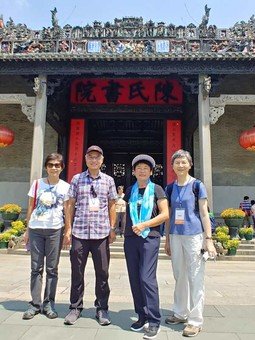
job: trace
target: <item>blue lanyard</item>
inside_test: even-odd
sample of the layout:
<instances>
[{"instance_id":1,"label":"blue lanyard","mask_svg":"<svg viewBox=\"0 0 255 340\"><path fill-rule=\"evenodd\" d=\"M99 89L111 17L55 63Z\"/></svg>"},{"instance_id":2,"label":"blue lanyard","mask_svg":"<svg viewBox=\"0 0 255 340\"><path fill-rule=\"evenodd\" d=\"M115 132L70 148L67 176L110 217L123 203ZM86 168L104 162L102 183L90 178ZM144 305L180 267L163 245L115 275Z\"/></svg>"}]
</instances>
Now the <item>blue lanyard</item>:
<instances>
[{"instance_id":1,"label":"blue lanyard","mask_svg":"<svg viewBox=\"0 0 255 340\"><path fill-rule=\"evenodd\" d=\"M181 192L179 188L178 184L176 184L177 188L179 201L180 207L182 207L182 199L186 191L188 185L191 179L190 177L188 182L184 187L184 189L182 195L180 195Z\"/></svg>"}]
</instances>

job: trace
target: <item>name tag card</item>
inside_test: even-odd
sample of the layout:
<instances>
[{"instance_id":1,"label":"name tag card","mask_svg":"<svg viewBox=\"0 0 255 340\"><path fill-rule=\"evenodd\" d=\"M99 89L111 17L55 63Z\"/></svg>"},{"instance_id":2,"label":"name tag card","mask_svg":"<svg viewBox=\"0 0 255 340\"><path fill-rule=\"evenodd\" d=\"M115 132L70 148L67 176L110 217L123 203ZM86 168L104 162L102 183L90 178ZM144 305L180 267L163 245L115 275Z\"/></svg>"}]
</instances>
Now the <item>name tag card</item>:
<instances>
[{"instance_id":1,"label":"name tag card","mask_svg":"<svg viewBox=\"0 0 255 340\"><path fill-rule=\"evenodd\" d=\"M89 211L94 212L98 212L99 210L99 199L97 198L89 198Z\"/></svg>"},{"instance_id":2,"label":"name tag card","mask_svg":"<svg viewBox=\"0 0 255 340\"><path fill-rule=\"evenodd\" d=\"M175 213L175 224L184 224L185 210L186 209L180 208L176 208Z\"/></svg>"}]
</instances>

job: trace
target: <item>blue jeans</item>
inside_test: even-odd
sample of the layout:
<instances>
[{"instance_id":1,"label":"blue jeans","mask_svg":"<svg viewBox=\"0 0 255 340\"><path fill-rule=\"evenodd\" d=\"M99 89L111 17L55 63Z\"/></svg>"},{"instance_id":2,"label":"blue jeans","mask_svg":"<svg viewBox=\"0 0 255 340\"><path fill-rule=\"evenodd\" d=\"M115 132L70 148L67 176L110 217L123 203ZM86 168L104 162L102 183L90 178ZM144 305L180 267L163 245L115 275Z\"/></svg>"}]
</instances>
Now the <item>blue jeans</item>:
<instances>
[{"instance_id":1,"label":"blue jeans","mask_svg":"<svg viewBox=\"0 0 255 340\"><path fill-rule=\"evenodd\" d=\"M40 310L42 301L41 295L42 291L42 283L44 267L44 260L45 258L46 275L46 279L43 302L43 309L46 309L50 307L54 307L56 291L58 279L58 268L60 253L62 245L63 233L63 229L33 229L29 228L29 237L31 257L31 278L30 285L32 300L30 304L34 310Z\"/></svg>"}]
</instances>

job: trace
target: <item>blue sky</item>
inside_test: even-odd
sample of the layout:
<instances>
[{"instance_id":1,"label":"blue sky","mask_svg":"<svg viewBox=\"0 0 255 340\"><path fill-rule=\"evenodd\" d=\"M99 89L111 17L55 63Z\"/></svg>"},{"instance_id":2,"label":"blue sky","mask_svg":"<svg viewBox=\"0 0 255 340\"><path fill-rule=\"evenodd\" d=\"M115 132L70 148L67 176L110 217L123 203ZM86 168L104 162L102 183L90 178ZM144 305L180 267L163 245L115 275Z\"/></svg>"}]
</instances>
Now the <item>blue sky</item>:
<instances>
[{"instance_id":1,"label":"blue sky","mask_svg":"<svg viewBox=\"0 0 255 340\"><path fill-rule=\"evenodd\" d=\"M156 22L163 21L168 24L172 23L176 25L187 25L192 22L197 25L201 22L205 4L211 8L209 24L214 24L218 27L224 28L228 28L232 26L237 22L243 20L247 22L252 15L255 14L255 0L173 0L114 0L59 0L55 1L45 0L0 0L0 15L2 13L5 23L11 16L15 23L25 23L29 28L36 29L40 29L51 25L51 15L50 10L56 7L58 11L57 17L59 21L59 25L63 26L68 23L74 26L84 26L88 23L91 24L95 19L104 22L108 21L113 22L114 18L121 18L125 16L130 16L143 17L145 22L150 19Z\"/></svg>"}]
</instances>

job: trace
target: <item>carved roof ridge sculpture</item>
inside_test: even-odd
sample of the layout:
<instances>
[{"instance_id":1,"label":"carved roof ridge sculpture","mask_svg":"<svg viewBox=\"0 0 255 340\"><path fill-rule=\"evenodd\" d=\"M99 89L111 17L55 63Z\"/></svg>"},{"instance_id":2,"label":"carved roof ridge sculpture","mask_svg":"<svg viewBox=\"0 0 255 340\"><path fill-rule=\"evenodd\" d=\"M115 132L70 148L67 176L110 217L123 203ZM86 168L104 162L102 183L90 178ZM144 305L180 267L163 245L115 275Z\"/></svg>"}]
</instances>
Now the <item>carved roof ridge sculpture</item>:
<instances>
[{"instance_id":1,"label":"carved roof ridge sculpture","mask_svg":"<svg viewBox=\"0 0 255 340\"><path fill-rule=\"evenodd\" d=\"M142 17L124 17L120 19L115 18L114 23L107 22L103 24L99 21L94 21L92 26L88 24L83 27L66 24L63 28L59 26L57 16L57 8L51 9L52 21L52 26L38 30L29 29L25 24L15 24L11 16L5 25L2 14L0 17L0 60L85 60L152 60L156 59L185 60L204 60L208 59L223 60L255 59L255 15L251 16L247 23L243 21L237 22L232 28L218 28L214 25L208 25L210 8L206 7L201 23L197 26L192 23L186 26L169 24L162 22L155 23L151 20L144 22Z\"/></svg>"}]
</instances>

